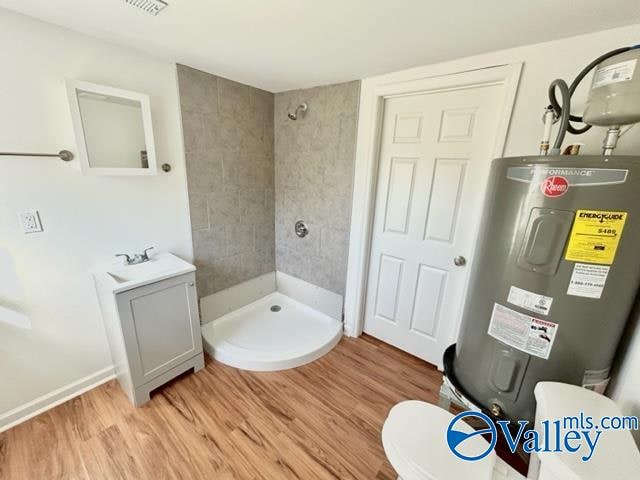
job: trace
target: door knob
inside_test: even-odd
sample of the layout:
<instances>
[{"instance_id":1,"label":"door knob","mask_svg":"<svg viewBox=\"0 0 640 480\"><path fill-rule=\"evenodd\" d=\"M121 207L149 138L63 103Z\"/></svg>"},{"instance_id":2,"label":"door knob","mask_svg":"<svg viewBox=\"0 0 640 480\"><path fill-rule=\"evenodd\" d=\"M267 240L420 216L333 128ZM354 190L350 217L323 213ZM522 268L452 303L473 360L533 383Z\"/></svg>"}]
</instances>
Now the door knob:
<instances>
[{"instance_id":1,"label":"door knob","mask_svg":"<svg viewBox=\"0 0 640 480\"><path fill-rule=\"evenodd\" d=\"M456 266L462 266L466 265L466 258L463 256L456 256L453 261Z\"/></svg>"}]
</instances>

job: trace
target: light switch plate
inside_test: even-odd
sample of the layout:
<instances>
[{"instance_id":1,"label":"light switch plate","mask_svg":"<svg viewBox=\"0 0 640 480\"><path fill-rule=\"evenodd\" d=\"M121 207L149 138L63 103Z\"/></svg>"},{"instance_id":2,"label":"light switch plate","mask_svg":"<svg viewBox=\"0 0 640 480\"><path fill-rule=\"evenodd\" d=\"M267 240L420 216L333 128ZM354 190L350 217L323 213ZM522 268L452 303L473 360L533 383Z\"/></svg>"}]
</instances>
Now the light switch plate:
<instances>
[{"instance_id":1,"label":"light switch plate","mask_svg":"<svg viewBox=\"0 0 640 480\"><path fill-rule=\"evenodd\" d=\"M22 228L24 233L26 234L42 232L43 230L38 211L36 210L29 211L25 211L18 214Z\"/></svg>"}]
</instances>

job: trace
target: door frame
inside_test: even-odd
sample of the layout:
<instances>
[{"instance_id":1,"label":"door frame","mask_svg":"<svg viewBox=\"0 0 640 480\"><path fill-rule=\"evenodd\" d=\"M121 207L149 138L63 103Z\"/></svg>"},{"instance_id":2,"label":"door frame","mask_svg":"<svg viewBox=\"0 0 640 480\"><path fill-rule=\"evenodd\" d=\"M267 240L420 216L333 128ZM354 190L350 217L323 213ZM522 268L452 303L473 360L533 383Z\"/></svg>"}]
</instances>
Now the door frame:
<instances>
[{"instance_id":1,"label":"door frame","mask_svg":"<svg viewBox=\"0 0 640 480\"><path fill-rule=\"evenodd\" d=\"M472 88L491 85L504 85L504 101L494 146L494 159L503 155L523 64L517 63L483 66L470 70L448 71L446 66L430 66L411 69L362 80L361 84L354 180L344 312L344 328L346 336L359 337L363 331L374 213L376 197L379 157L385 99L394 97ZM459 318L456 327L451 329L451 343L455 342L460 322ZM466 295L468 277L462 292ZM479 221L473 234L478 235ZM483 194L487 194L485 183ZM473 259L473 248L469 255Z\"/></svg>"}]
</instances>

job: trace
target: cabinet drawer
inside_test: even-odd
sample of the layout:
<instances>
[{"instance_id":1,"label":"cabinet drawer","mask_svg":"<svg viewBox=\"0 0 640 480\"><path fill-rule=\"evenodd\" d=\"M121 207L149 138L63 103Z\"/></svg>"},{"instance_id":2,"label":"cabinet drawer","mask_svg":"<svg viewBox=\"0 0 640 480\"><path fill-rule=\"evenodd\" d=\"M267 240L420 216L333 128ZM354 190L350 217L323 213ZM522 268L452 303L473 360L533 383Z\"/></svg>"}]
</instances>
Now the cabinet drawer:
<instances>
[{"instance_id":1,"label":"cabinet drawer","mask_svg":"<svg viewBox=\"0 0 640 480\"><path fill-rule=\"evenodd\" d=\"M120 314L125 346L134 385L138 387L202 351L202 345L194 274L190 273L120 293L116 298Z\"/></svg>"}]
</instances>

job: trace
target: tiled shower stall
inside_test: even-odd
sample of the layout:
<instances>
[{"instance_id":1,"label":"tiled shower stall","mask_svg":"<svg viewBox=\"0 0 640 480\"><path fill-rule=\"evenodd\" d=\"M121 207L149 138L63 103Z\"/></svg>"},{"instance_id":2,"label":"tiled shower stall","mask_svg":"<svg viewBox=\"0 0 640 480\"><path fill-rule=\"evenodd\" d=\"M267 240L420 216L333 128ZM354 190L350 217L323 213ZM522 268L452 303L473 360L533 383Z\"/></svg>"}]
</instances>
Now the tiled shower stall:
<instances>
[{"instance_id":1,"label":"tiled shower stall","mask_svg":"<svg viewBox=\"0 0 640 480\"><path fill-rule=\"evenodd\" d=\"M340 295L344 295L353 176L359 81L274 94L187 67L179 64L178 73L195 262L198 268L198 294L202 298L267 273L277 270ZM295 122L286 117L300 102L306 102L310 109ZM297 220L306 221L310 234L302 239L294 234L294 225Z\"/></svg>"}]
</instances>

